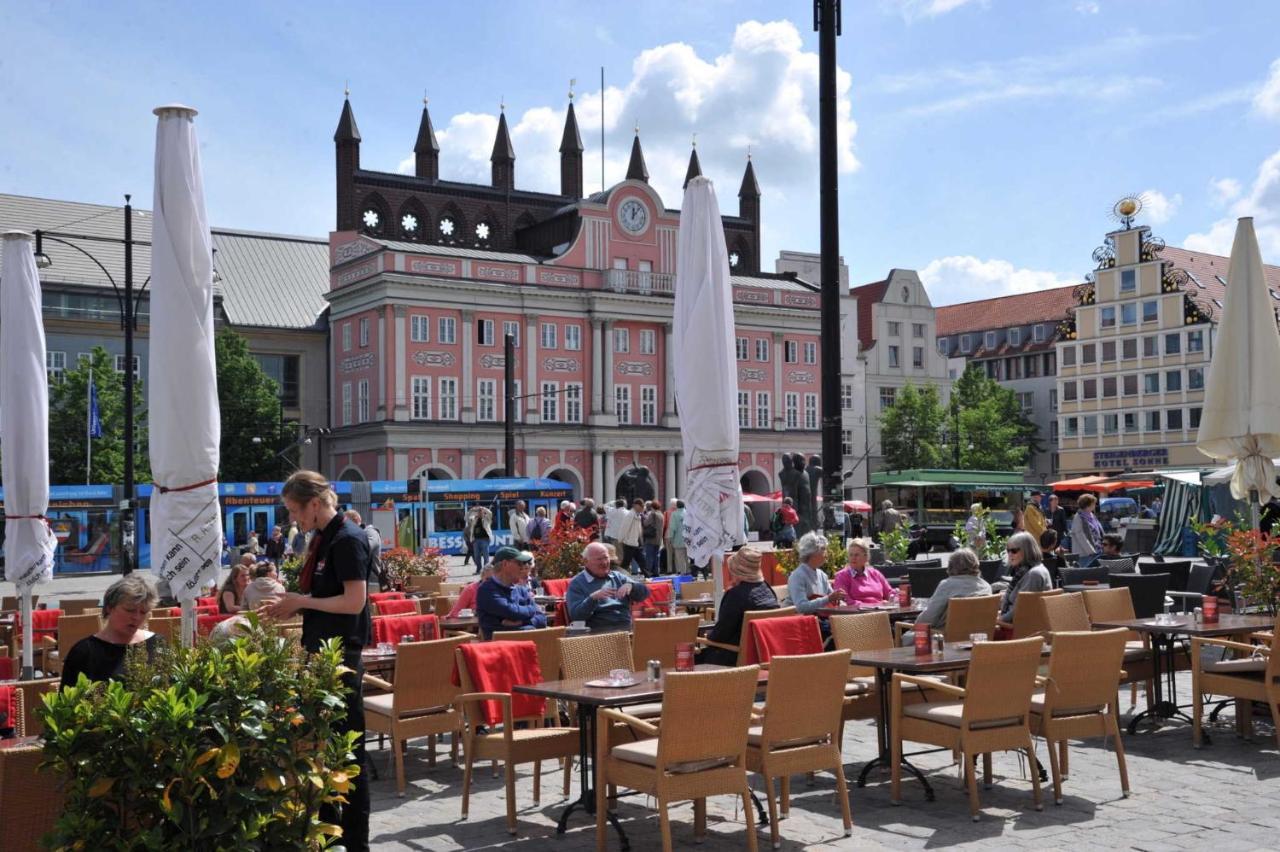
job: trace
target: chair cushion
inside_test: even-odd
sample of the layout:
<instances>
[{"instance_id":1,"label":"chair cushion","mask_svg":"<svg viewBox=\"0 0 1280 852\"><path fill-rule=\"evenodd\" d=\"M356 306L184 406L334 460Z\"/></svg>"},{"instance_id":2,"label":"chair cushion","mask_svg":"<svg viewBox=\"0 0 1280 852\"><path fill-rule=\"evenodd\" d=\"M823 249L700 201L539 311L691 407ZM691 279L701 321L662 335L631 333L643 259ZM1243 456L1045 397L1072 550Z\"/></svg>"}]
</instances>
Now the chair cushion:
<instances>
[{"instance_id":1,"label":"chair cushion","mask_svg":"<svg viewBox=\"0 0 1280 852\"><path fill-rule=\"evenodd\" d=\"M662 704L658 702L640 704L627 706L619 708L622 712L640 719L648 719L658 717L662 714Z\"/></svg>"},{"instance_id":2,"label":"chair cushion","mask_svg":"<svg viewBox=\"0 0 1280 852\"><path fill-rule=\"evenodd\" d=\"M1264 657L1247 657L1243 658L1217 661L1205 664L1203 668L1205 672L1217 674L1260 674L1265 673L1268 660Z\"/></svg>"},{"instance_id":3,"label":"chair cushion","mask_svg":"<svg viewBox=\"0 0 1280 852\"><path fill-rule=\"evenodd\" d=\"M875 682L874 678L868 677L857 677L848 681L845 686L844 693L845 697L853 697L867 694L873 691L875 687Z\"/></svg>"},{"instance_id":4,"label":"chair cushion","mask_svg":"<svg viewBox=\"0 0 1280 852\"><path fill-rule=\"evenodd\" d=\"M392 715L394 697L392 693L376 694L363 697L363 703L365 711L389 717ZM404 719L444 712L450 710L448 706L429 707L401 713L400 718Z\"/></svg>"},{"instance_id":5,"label":"chair cushion","mask_svg":"<svg viewBox=\"0 0 1280 852\"><path fill-rule=\"evenodd\" d=\"M959 728L962 721L964 706L963 701L948 701L946 702L926 702L909 705L903 708L903 715ZM973 730L991 729L1023 724L1023 716L1011 716L997 719L983 720L971 726Z\"/></svg>"},{"instance_id":6,"label":"chair cushion","mask_svg":"<svg viewBox=\"0 0 1280 852\"><path fill-rule=\"evenodd\" d=\"M1150 657L1150 649L1144 645L1141 640L1130 640L1126 642L1124 656L1124 661L1132 661L1146 659Z\"/></svg>"},{"instance_id":7,"label":"chair cushion","mask_svg":"<svg viewBox=\"0 0 1280 852\"><path fill-rule=\"evenodd\" d=\"M655 738L616 746L611 751L612 756L620 760L645 766L656 767L659 741ZM677 775L697 772L718 767L733 765L734 757L718 757L669 765L666 770Z\"/></svg>"},{"instance_id":8,"label":"chair cushion","mask_svg":"<svg viewBox=\"0 0 1280 852\"><path fill-rule=\"evenodd\" d=\"M1077 708L1059 707L1055 709L1053 717L1058 718L1087 715L1101 713L1105 708L1101 705ZM1040 715L1044 715L1045 695L1043 691L1037 691L1031 697L1031 712Z\"/></svg>"},{"instance_id":9,"label":"chair cushion","mask_svg":"<svg viewBox=\"0 0 1280 852\"><path fill-rule=\"evenodd\" d=\"M774 748L785 748L817 744L827 741L825 737L812 737L810 738L802 738L774 743ZM761 745L763 726L753 726L748 728L748 745L758 747Z\"/></svg>"}]
</instances>

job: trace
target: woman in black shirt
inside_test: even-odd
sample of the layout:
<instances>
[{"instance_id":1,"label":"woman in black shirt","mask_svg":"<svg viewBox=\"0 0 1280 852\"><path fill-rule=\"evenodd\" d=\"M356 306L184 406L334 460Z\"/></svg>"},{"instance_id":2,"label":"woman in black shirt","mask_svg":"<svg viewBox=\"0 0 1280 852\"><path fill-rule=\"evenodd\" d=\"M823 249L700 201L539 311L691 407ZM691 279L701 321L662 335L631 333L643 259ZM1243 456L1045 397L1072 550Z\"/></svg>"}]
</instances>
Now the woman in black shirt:
<instances>
[{"instance_id":1,"label":"woman in black shirt","mask_svg":"<svg viewBox=\"0 0 1280 852\"><path fill-rule=\"evenodd\" d=\"M751 611L777 609L780 604L771 587L764 582L760 567L762 554L752 547L744 547L734 553L729 562L730 575L736 580L736 585L724 594L718 607L716 624L709 637L709 641L729 645L739 645L745 639L741 636L745 612ZM726 648L708 646L703 648L698 656L698 663L732 666L737 664L737 653Z\"/></svg>"},{"instance_id":2,"label":"woman in black shirt","mask_svg":"<svg viewBox=\"0 0 1280 852\"><path fill-rule=\"evenodd\" d=\"M365 755L365 721L361 687L363 672L361 652L371 641L371 620L367 598L367 585L372 573L372 557L367 536L362 529L337 511L337 496L326 479L318 472L301 470L291 475L282 488L282 497L293 521L304 531L314 531L298 582L303 593L291 593L262 608L270 617L286 621L301 610L303 621L302 644L307 651L316 652L322 642L333 637L342 640L344 664L351 672L342 678L347 690L347 716L334 730L360 732L352 752L360 769L341 815L343 845L351 851L368 849L370 803ZM330 813L325 821L336 821Z\"/></svg>"},{"instance_id":3,"label":"woman in black shirt","mask_svg":"<svg viewBox=\"0 0 1280 852\"><path fill-rule=\"evenodd\" d=\"M157 599L157 592L142 576L135 574L123 578L112 584L105 593L103 605L103 626L98 632L81 640L73 646L64 659L61 683L63 687L76 684L80 673L92 681L103 681L121 678L130 652L145 651L149 662L163 641L161 637L143 628Z\"/></svg>"}]
</instances>

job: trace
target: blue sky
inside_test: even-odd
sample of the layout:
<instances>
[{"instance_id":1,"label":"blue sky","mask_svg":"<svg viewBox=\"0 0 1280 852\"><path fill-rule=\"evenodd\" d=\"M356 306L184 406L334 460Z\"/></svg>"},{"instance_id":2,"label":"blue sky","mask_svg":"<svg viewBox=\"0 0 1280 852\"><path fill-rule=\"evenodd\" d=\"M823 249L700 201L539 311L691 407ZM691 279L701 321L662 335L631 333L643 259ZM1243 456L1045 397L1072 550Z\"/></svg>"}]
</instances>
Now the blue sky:
<instances>
[{"instance_id":1,"label":"blue sky","mask_svg":"<svg viewBox=\"0 0 1280 852\"><path fill-rule=\"evenodd\" d=\"M675 208L692 135L726 212L733 212L748 145L762 186L765 264L781 249L818 249L816 42L809 0L687 0L419 3L41 3L0 0L0 21L9 49L0 62L4 126L0 192L115 204L126 191L150 206L155 105L177 101L197 106L210 220L220 226L323 236L334 224L333 132L347 81L361 133L363 167L390 171L407 168L425 90L441 138L443 178L485 181L499 102L506 103L517 155L517 185L553 191L559 183L556 156L569 78L576 78L590 191L599 187L600 65L606 66L606 174L610 183L622 178L634 125L639 125L653 184ZM854 284L880 279L894 266L920 269L938 304L1080 280L1110 221L1111 204L1127 192L1147 194L1147 222L1171 244L1228 254L1235 216L1255 215L1266 261L1280 262L1280 4L1267 0L1209 3L1194 0L847 0L841 40L841 247Z\"/></svg>"}]
</instances>

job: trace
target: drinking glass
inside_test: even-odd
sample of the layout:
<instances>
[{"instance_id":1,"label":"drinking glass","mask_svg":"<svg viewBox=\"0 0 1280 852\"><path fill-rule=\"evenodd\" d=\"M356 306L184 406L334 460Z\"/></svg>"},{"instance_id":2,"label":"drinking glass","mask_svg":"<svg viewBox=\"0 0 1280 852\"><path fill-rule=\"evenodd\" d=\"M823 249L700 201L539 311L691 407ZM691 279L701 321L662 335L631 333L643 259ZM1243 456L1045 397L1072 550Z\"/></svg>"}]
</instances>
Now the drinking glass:
<instances>
[{"instance_id":1,"label":"drinking glass","mask_svg":"<svg viewBox=\"0 0 1280 852\"><path fill-rule=\"evenodd\" d=\"M609 678L611 682L617 684L624 683L630 679L632 673L630 670L622 668L611 669L609 673Z\"/></svg>"},{"instance_id":2,"label":"drinking glass","mask_svg":"<svg viewBox=\"0 0 1280 852\"><path fill-rule=\"evenodd\" d=\"M978 632L970 635L970 642L975 645L989 640L985 632Z\"/></svg>"}]
</instances>

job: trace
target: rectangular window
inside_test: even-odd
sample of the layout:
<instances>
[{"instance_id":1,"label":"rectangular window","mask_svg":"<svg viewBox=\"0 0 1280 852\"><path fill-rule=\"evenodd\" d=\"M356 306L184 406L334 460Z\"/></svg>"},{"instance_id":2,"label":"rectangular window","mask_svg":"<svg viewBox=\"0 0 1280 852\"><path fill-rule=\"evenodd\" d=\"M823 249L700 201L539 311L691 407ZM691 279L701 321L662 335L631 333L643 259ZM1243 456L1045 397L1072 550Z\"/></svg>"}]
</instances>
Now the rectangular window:
<instances>
[{"instance_id":1,"label":"rectangular window","mask_svg":"<svg viewBox=\"0 0 1280 852\"><path fill-rule=\"evenodd\" d=\"M900 336L901 332L901 322L891 321L887 323L889 337L890 336Z\"/></svg>"},{"instance_id":2,"label":"rectangular window","mask_svg":"<svg viewBox=\"0 0 1280 852\"><path fill-rule=\"evenodd\" d=\"M1040 361L1038 355L1028 355L1023 360L1023 364L1024 376L1028 378L1038 377Z\"/></svg>"},{"instance_id":3,"label":"rectangular window","mask_svg":"<svg viewBox=\"0 0 1280 852\"><path fill-rule=\"evenodd\" d=\"M1119 418L1117 414L1103 414L1103 431L1104 435L1113 435L1118 434L1119 428Z\"/></svg>"},{"instance_id":4,"label":"rectangular window","mask_svg":"<svg viewBox=\"0 0 1280 852\"><path fill-rule=\"evenodd\" d=\"M344 322L342 325L341 337L342 335L342 352L350 351L352 347L352 341L351 322Z\"/></svg>"},{"instance_id":5,"label":"rectangular window","mask_svg":"<svg viewBox=\"0 0 1280 852\"><path fill-rule=\"evenodd\" d=\"M1188 369L1188 380L1187 384L1188 390L1203 390L1204 384L1204 369L1201 367L1193 367Z\"/></svg>"},{"instance_id":6,"label":"rectangular window","mask_svg":"<svg viewBox=\"0 0 1280 852\"><path fill-rule=\"evenodd\" d=\"M1032 327L1032 339L1034 343L1040 343L1045 341L1046 337L1046 331L1044 325L1038 324Z\"/></svg>"},{"instance_id":7,"label":"rectangular window","mask_svg":"<svg viewBox=\"0 0 1280 852\"><path fill-rule=\"evenodd\" d=\"M631 421L631 389L629 385L615 385L615 413L619 425L629 425Z\"/></svg>"},{"instance_id":8,"label":"rectangular window","mask_svg":"<svg viewBox=\"0 0 1280 852\"><path fill-rule=\"evenodd\" d=\"M1081 364L1093 364L1096 360L1096 345L1091 343L1082 345L1081 350Z\"/></svg>"},{"instance_id":9,"label":"rectangular window","mask_svg":"<svg viewBox=\"0 0 1280 852\"><path fill-rule=\"evenodd\" d=\"M1204 334L1202 330L1187 331L1186 352L1202 352L1204 348Z\"/></svg>"},{"instance_id":10,"label":"rectangular window","mask_svg":"<svg viewBox=\"0 0 1280 852\"><path fill-rule=\"evenodd\" d=\"M582 407L583 387L582 383L566 383L564 392L565 408L565 423L583 423L583 411Z\"/></svg>"},{"instance_id":11,"label":"rectangular window","mask_svg":"<svg viewBox=\"0 0 1280 852\"><path fill-rule=\"evenodd\" d=\"M1159 410L1145 411L1145 431L1150 432L1157 432L1161 431L1161 413Z\"/></svg>"},{"instance_id":12,"label":"rectangular window","mask_svg":"<svg viewBox=\"0 0 1280 852\"><path fill-rule=\"evenodd\" d=\"M1043 372L1045 376L1051 376L1056 375L1056 354L1053 352L1047 352L1043 354Z\"/></svg>"},{"instance_id":13,"label":"rectangular window","mask_svg":"<svg viewBox=\"0 0 1280 852\"><path fill-rule=\"evenodd\" d=\"M543 423L559 423L559 385L555 382L541 382L541 418Z\"/></svg>"},{"instance_id":14,"label":"rectangular window","mask_svg":"<svg viewBox=\"0 0 1280 852\"><path fill-rule=\"evenodd\" d=\"M841 404L842 410L851 410L853 407L853 386L848 384L843 384L841 388Z\"/></svg>"},{"instance_id":15,"label":"rectangular window","mask_svg":"<svg viewBox=\"0 0 1280 852\"><path fill-rule=\"evenodd\" d=\"M1063 383L1062 392L1062 400L1068 402L1073 402L1077 400L1077 383L1074 381L1068 381Z\"/></svg>"},{"instance_id":16,"label":"rectangular window","mask_svg":"<svg viewBox=\"0 0 1280 852\"><path fill-rule=\"evenodd\" d=\"M1137 413L1129 412L1123 415L1124 432L1127 434L1138 432L1138 422Z\"/></svg>"},{"instance_id":17,"label":"rectangular window","mask_svg":"<svg viewBox=\"0 0 1280 852\"><path fill-rule=\"evenodd\" d=\"M1117 350L1116 341L1104 341L1101 345L1101 363L1115 362Z\"/></svg>"},{"instance_id":18,"label":"rectangular window","mask_svg":"<svg viewBox=\"0 0 1280 852\"><path fill-rule=\"evenodd\" d=\"M553 323L540 323L540 345L543 350L553 350L557 348L557 326Z\"/></svg>"},{"instance_id":19,"label":"rectangular window","mask_svg":"<svg viewBox=\"0 0 1280 852\"><path fill-rule=\"evenodd\" d=\"M1120 293L1127 293L1136 291L1136 270L1132 269L1126 269L1121 271L1120 278Z\"/></svg>"},{"instance_id":20,"label":"rectangular window","mask_svg":"<svg viewBox=\"0 0 1280 852\"><path fill-rule=\"evenodd\" d=\"M1017 346L1021 344L1021 328L1010 328L1007 333L1008 339L1007 341L1010 346Z\"/></svg>"},{"instance_id":21,"label":"rectangular window","mask_svg":"<svg viewBox=\"0 0 1280 852\"><path fill-rule=\"evenodd\" d=\"M804 396L804 428L808 430L818 430L818 395L814 393L806 393Z\"/></svg>"},{"instance_id":22,"label":"rectangular window","mask_svg":"<svg viewBox=\"0 0 1280 852\"><path fill-rule=\"evenodd\" d=\"M1018 400L1019 404L1025 413L1030 413L1034 407L1034 392L1032 391L1018 393Z\"/></svg>"},{"instance_id":23,"label":"rectangular window","mask_svg":"<svg viewBox=\"0 0 1280 852\"><path fill-rule=\"evenodd\" d=\"M1005 364L1005 375L1008 380L1015 380L1021 378L1021 359L1015 358L1006 359Z\"/></svg>"},{"instance_id":24,"label":"rectangular window","mask_svg":"<svg viewBox=\"0 0 1280 852\"><path fill-rule=\"evenodd\" d=\"M1101 308L1100 313L1100 328L1114 328L1116 324L1116 308L1113 306L1106 306Z\"/></svg>"},{"instance_id":25,"label":"rectangular window","mask_svg":"<svg viewBox=\"0 0 1280 852\"><path fill-rule=\"evenodd\" d=\"M1092 437L1097 435L1097 417L1094 415L1090 415L1082 418L1083 422L1083 434L1087 437Z\"/></svg>"},{"instance_id":26,"label":"rectangular window","mask_svg":"<svg viewBox=\"0 0 1280 852\"><path fill-rule=\"evenodd\" d=\"M123 355L116 355L114 358L114 368L117 373L123 374L125 370L125 360ZM132 371L134 379L137 380L140 374L140 356L134 354L132 365Z\"/></svg>"},{"instance_id":27,"label":"rectangular window","mask_svg":"<svg viewBox=\"0 0 1280 852\"><path fill-rule=\"evenodd\" d=\"M894 405L896 397L896 388L892 387L882 387L879 391L880 412L883 412Z\"/></svg>"},{"instance_id":28,"label":"rectangular window","mask_svg":"<svg viewBox=\"0 0 1280 852\"><path fill-rule=\"evenodd\" d=\"M512 406L513 412L513 420L518 423L523 421L523 414L526 402L523 397L521 388L522 384L520 380L515 380L511 391L512 399L508 402L504 401L504 405L508 404Z\"/></svg>"},{"instance_id":29,"label":"rectangular window","mask_svg":"<svg viewBox=\"0 0 1280 852\"><path fill-rule=\"evenodd\" d=\"M1142 301L1142 323L1155 322L1158 320L1158 309L1159 303L1155 300Z\"/></svg>"},{"instance_id":30,"label":"rectangular window","mask_svg":"<svg viewBox=\"0 0 1280 852\"><path fill-rule=\"evenodd\" d=\"M358 381L357 388L357 422L363 423L370 421L370 404L369 383L366 379Z\"/></svg>"},{"instance_id":31,"label":"rectangular window","mask_svg":"<svg viewBox=\"0 0 1280 852\"><path fill-rule=\"evenodd\" d=\"M794 392L787 392L784 396L784 405L785 425L788 430L794 430L799 428L799 394Z\"/></svg>"},{"instance_id":32,"label":"rectangular window","mask_svg":"<svg viewBox=\"0 0 1280 852\"><path fill-rule=\"evenodd\" d=\"M912 334L913 338L922 339L925 337L925 324L921 323L912 323Z\"/></svg>"},{"instance_id":33,"label":"rectangular window","mask_svg":"<svg viewBox=\"0 0 1280 852\"><path fill-rule=\"evenodd\" d=\"M1055 388L1050 388L1049 392L1050 410L1055 412L1058 408L1058 390Z\"/></svg>"},{"instance_id":34,"label":"rectangular window","mask_svg":"<svg viewBox=\"0 0 1280 852\"><path fill-rule=\"evenodd\" d=\"M793 340L784 340L784 363L798 363L798 342Z\"/></svg>"},{"instance_id":35,"label":"rectangular window","mask_svg":"<svg viewBox=\"0 0 1280 852\"><path fill-rule=\"evenodd\" d=\"M940 355L947 355L949 351L949 339L944 337L937 338L937 349Z\"/></svg>"},{"instance_id":36,"label":"rectangular window","mask_svg":"<svg viewBox=\"0 0 1280 852\"><path fill-rule=\"evenodd\" d=\"M439 419L449 421L458 420L458 380L454 378L440 378L438 386L439 392Z\"/></svg>"},{"instance_id":37,"label":"rectangular window","mask_svg":"<svg viewBox=\"0 0 1280 852\"><path fill-rule=\"evenodd\" d=\"M1061 349L1063 367L1064 366L1075 366L1076 362L1076 346L1066 346Z\"/></svg>"},{"instance_id":38,"label":"rectangular window","mask_svg":"<svg viewBox=\"0 0 1280 852\"><path fill-rule=\"evenodd\" d=\"M350 382L345 382L342 386L341 419L343 426L351 425L352 419L353 400L352 393L352 386Z\"/></svg>"},{"instance_id":39,"label":"rectangular window","mask_svg":"<svg viewBox=\"0 0 1280 852\"><path fill-rule=\"evenodd\" d=\"M1143 392L1146 394L1152 394L1159 393L1160 385L1158 373L1147 373L1143 375Z\"/></svg>"},{"instance_id":40,"label":"rectangular window","mask_svg":"<svg viewBox=\"0 0 1280 852\"><path fill-rule=\"evenodd\" d=\"M763 391L757 391L755 395L756 407L756 429L768 429L772 428L771 417L772 417L771 406L771 397L769 392Z\"/></svg>"},{"instance_id":41,"label":"rectangular window","mask_svg":"<svg viewBox=\"0 0 1280 852\"><path fill-rule=\"evenodd\" d=\"M889 367L893 368L897 368L900 364L899 347L895 345L890 345L888 348L888 357Z\"/></svg>"},{"instance_id":42,"label":"rectangular window","mask_svg":"<svg viewBox=\"0 0 1280 852\"><path fill-rule=\"evenodd\" d=\"M842 430L841 436L842 442L842 456L847 458L853 455L853 430Z\"/></svg>"},{"instance_id":43,"label":"rectangular window","mask_svg":"<svg viewBox=\"0 0 1280 852\"><path fill-rule=\"evenodd\" d=\"M437 325L437 342L443 345L451 345L456 344L456 319L452 317L439 317Z\"/></svg>"},{"instance_id":44,"label":"rectangular window","mask_svg":"<svg viewBox=\"0 0 1280 852\"><path fill-rule=\"evenodd\" d=\"M1124 396L1135 396L1138 392L1138 376L1135 374L1126 374L1122 380L1122 388Z\"/></svg>"},{"instance_id":45,"label":"rectangular window","mask_svg":"<svg viewBox=\"0 0 1280 852\"><path fill-rule=\"evenodd\" d=\"M758 338L755 344L755 358L757 362L768 362L770 359L770 341L766 338Z\"/></svg>"},{"instance_id":46,"label":"rectangular window","mask_svg":"<svg viewBox=\"0 0 1280 852\"><path fill-rule=\"evenodd\" d=\"M482 346L493 346L495 329L493 320L489 319L479 319L477 322L477 345Z\"/></svg>"},{"instance_id":47,"label":"rectangular window","mask_svg":"<svg viewBox=\"0 0 1280 852\"><path fill-rule=\"evenodd\" d=\"M640 354L644 354L651 355L656 354L656 332L651 329L641 329L639 333Z\"/></svg>"},{"instance_id":48,"label":"rectangular window","mask_svg":"<svg viewBox=\"0 0 1280 852\"><path fill-rule=\"evenodd\" d=\"M1078 436L1078 418L1074 417L1070 417L1064 419L1064 432L1067 437L1074 437Z\"/></svg>"},{"instance_id":49,"label":"rectangular window","mask_svg":"<svg viewBox=\"0 0 1280 852\"><path fill-rule=\"evenodd\" d=\"M616 328L613 335L614 339L614 352L624 354L630 352L630 346L629 329L621 328Z\"/></svg>"},{"instance_id":50,"label":"rectangular window","mask_svg":"<svg viewBox=\"0 0 1280 852\"><path fill-rule=\"evenodd\" d=\"M745 337L736 337L736 356L738 361L745 361L749 360L749 339Z\"/></svg>"},{"instance_id":51,"label":"rectangular window","mask_svg":"<svg viewBox=\"0 0 1280 852\"><path fill-rule=\"evenodd\" d=\"M751 395L749 391L737 391L738 418L738 424L740 429L750 428L751 422Z\"/></svg>"},{"instance_id":52,"label":"rectangular window","mask_svg":"<svg viewBox=\"0 0 1280 852\"><path fill-rule=\"evenodd\" d=\"M1096 399L1097 393L1097 380L1091 378L1083 380L1082 385L1082 399L1087 400Z\"/></svg>"},{"instance_id":53,"label":"rectangular window","mask_svg":"<svg viewBox=\"0 0 1280 852\"><path fill-rule=\"evenodd\" d=\"M994 349L997 344L997 336L996 332L986 332L984 343L986 349Z\"/></svg>"},{"instance_id":54,"label":"rectangular window","mask_svg":"<svg viewBox=\"0 0 1280 852\"><path fill-rule=\"evenodd\" d=\"M520 323L516 321L503 321L503 333L504 339L503 344L505 347L505 337L509 335L513 338L513 347L520 348Z\"/></svg>"},{"instance_id":55,"label":"rectangular window","mask_svg":"<svg viewBox=\"0 0 1280 852\"><path fill-rule=\"evenodd\" d=\"M1137 306L1134 302L1121 305L1121 325L1135 325L1137 321Z\"/></svg>"},{"instance_id":56,"label":"rectangular window","mask_svg":"<svg viewBox=\"0 0 1280 852\"><path fill-rule=\"evenodd\" d=\"M1108 377L1104 377L1102 381L1102 394L1104 398L1114 398L1117 394L1117 379L1113 376Z\"/></svg>"},{"instance_id":57,"label":"rectangular window","mask_svg":"<svg viewBox=\"0 0 1280 852\"><path fill-rule=\"evenodd\" d=\"M1183 413L1181 409L1172 409L1165 412L1166 421L1165 426L1167 431L1182 431L1183 425Z\"/></svg>"},{"instance_id":58,"label":"rectangular window","mask_svg":"<svg viewBox=\"0 0 1280 852\"><path fill-rule=\"evenodd\" d=\"M496 379L480 379L478 383L477 406L477 420L484 422L496 421Z\"/></svg>"},{"instance_id":59,"label":"rectangular window","mask_svg":"<svg viewBox=\"0 0 1280 852\"><path fill-rule=\"evenodd\" d=\"M368 317L359 319L359 347L364 348L369 346L370 330L370 322Z\"/></svg>"},{"instance_id":60,"label":"rectangular window","mask_svg":"<svg viewBox=\"0 0 1280 852\"><path fill-rule=\"evenodd\" d=\"M1137 358L1137 339L1133 338L1129 338L1122 341L1122 345L1121 352L1123 360L1132 360Z\"/></svg>"},{"instance_id":61,"label":"rectangular window","mask_svg":"<svg viewBox=\"0 0 1280 852\"><path fill-rule=\"evenodd\" d=\"M912 348L912 360L913 368L918 369L923 369L924 365L924 347L916 346Z\"/></svg>"},{"instance_id":62,"label":"rectangular window","mask_svg":"<svg viewBox=\"0 0 1280 852\"><path fill-rule=\"evenodd\" d=\"M812 365L817 363L817 344L814 342L805 342L803 345L803 363Z\"/></svg>"},{"instance_id":63,"label":"rectangular window","mask_svg":"<svg viewBox=\"0 0 1280 852\"><path fill-rule=\"evenodd\" d=\"M1050 438L1051 442L1057 442L1059 435L1059 422L1055 420L1050 422Z\"/></svg>"},{"instance_id":64,"label":"rectangular window","mask_svg":"<svg viewBox=\"0 0 1280 852\"><path fill-rule=\"evenodd\" d=\"M641 406L640 410L641 418L641 425L650 426L657 426L657 387L652 385L646 385L640 387L640 394Z\"/></svg>"},{"instance_id":65,"label":"rectangular window","mask_svg":"<svg viewBox=\"0 0 1280 852\"><path fill-rule=\"evenodd\" d=\"M963 353L969 353L972 347L971 336L967 334L961 336L960 341L960 351Z\"/></svg>"},{"instance_id":66,"label":"rectangular window","mask_svg":"<svg viewBox=\"0 0 1280 852\"><path fill-rule=\"evenodd\" d=\"M580 325L574 324L566 324L563 331L564 337L564 348L569 351L581 351L582 347L582 329Z\"/></svg>"},{"instance_id":67,"label":"rectangular window","mask_svg":"<svg viewBox=\"0 0 1280 852\"><path fill-rule=\"evenodd\" d=\"M1166 392L1174 392L1181 391L1182 387L1182 373L1179 369L1165 372L1165 388Z\"/></svg>"},{"instance_id":68,"label":"rectangular window","mask_svg":"<svg viewBox=\"0 0 1280 852\"><path fill-rule=\"evenodd\" d=\"M56 384L61 382L66 368L66 355L65 351L46 351L46 369L47 381L51 384Z\"/></svg>"},{"instance_id":69,"label":"rectangular window","mask_svg":"<svg viewBox=\"0 0 1280 852\"><path fill-rule=\"evenodd\" d=\"M1178 333L1165 334L1165 355L1179 354L1181 351L1181 335Z\"/></svg>"},{"instance_id":70,"label":"rectangular window","mask_svg":"<svg viewBox=\"0 0 1280 852\"><path fill-rule=\"evenodd\" d=\"M412 403L412 418L416 420L428 420L431 416L431 400L432 378L422 376L414 376L411 381Z\"/></svg>"},{"instance_id":71,"label":"rectangular window","mask_svg":"<svg viewBox=\"0 0 1280 852\"><path fill-rule=\"evenodd\" d=\"M1155 336L1147 336L1142 339L1143 345L1143 357L1158 357L1158 338Z\"/></svg>"},{"instance_id":72,"label":"rectangular window","mask_svg":"<svg viewBox=\"0 0 1280 852\"><path fill-rule=\"evenodd\" d=\"M1189 408L1188 425L1190 429L1199 429L1202 409L1198 407Z\"/></svg>"},{"instance_id":73,"label":"rectangular window","mask_svg":"<svg viewBox=\"0 0 1280 852\"><path fill-rule=\"evenodd\" d=\"M430 317L426 315L414 315L410 317L410 338L411 342L420 343L425 343L430 342Z\"/></svg>"}]
</instances>

